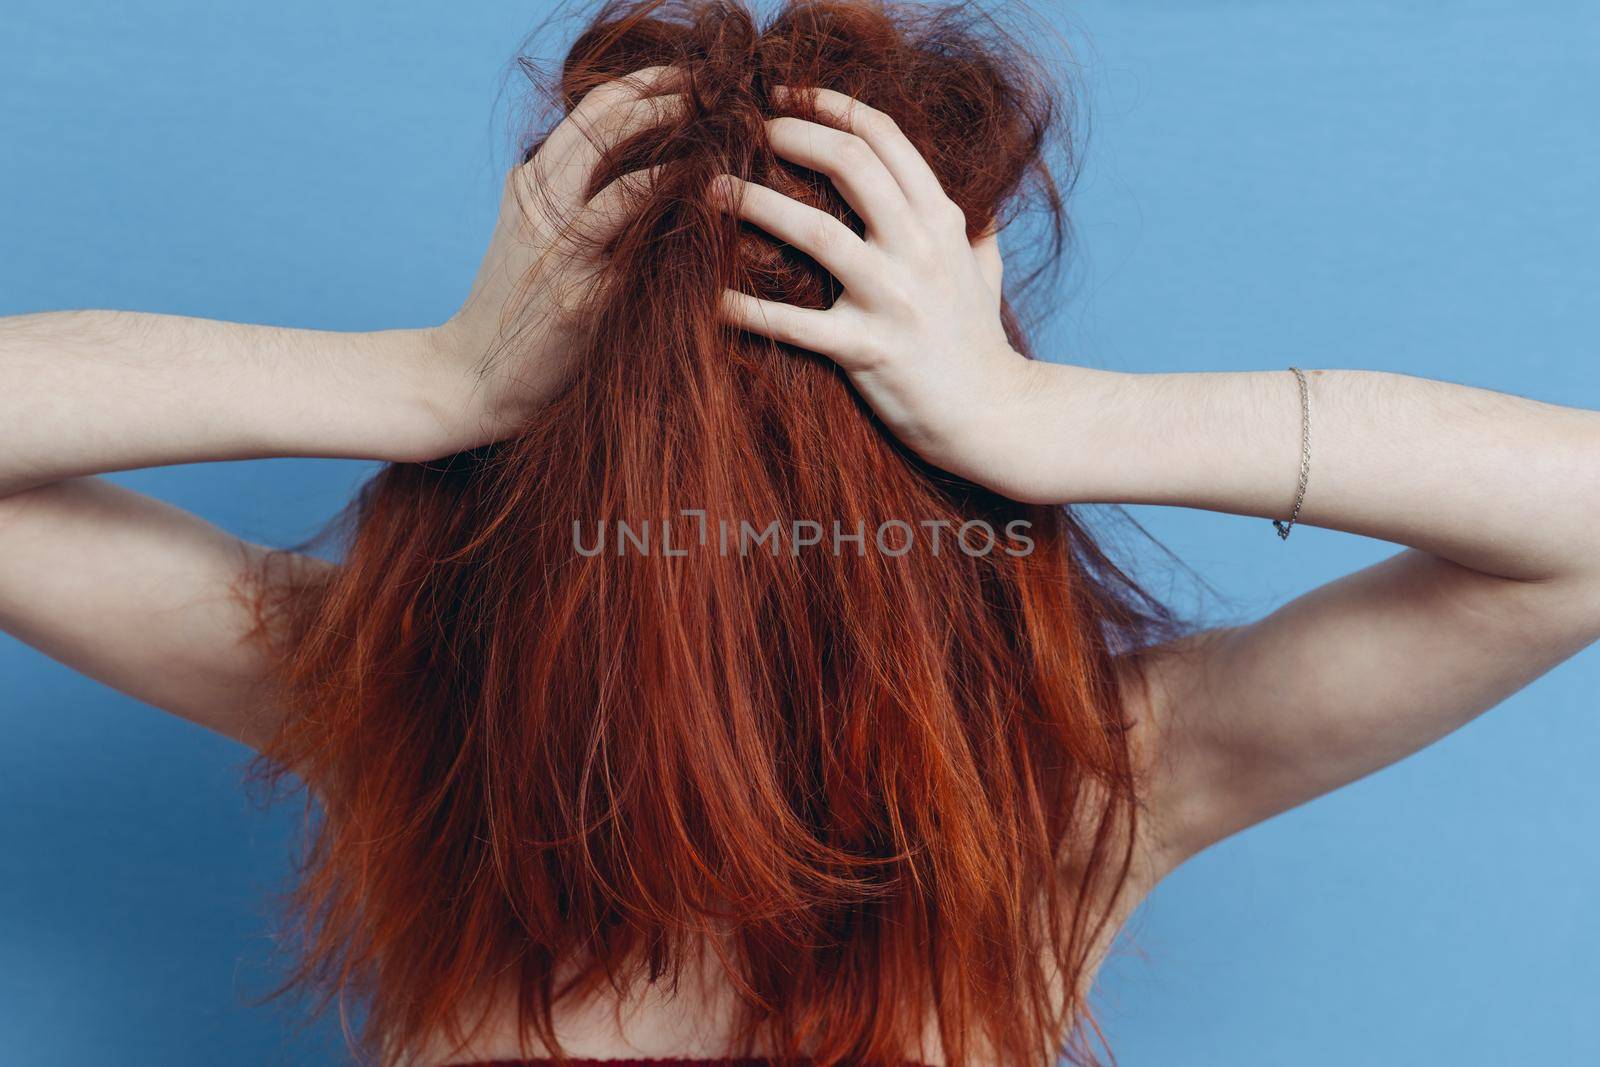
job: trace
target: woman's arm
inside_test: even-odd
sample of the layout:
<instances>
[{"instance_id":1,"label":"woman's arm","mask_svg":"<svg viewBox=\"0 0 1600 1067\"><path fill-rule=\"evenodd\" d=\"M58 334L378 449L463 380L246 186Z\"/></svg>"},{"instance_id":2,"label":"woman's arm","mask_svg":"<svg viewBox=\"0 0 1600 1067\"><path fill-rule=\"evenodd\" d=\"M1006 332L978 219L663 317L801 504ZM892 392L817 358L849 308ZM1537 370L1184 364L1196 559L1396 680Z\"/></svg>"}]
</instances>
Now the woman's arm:
<instances>
[{"instance_id":1,"label":"woman's arm","mask_svg":"<svg viewBox=\"0 0 1600 1067\"><path fill-rule=\"evenodd\" d=\"M82 475L161 465L278 456L314 456L401 460L426 458L445 443L444 427L429 399L449 384L457 395L464 391L466 371L447 382L446 362L430 331L331 333L116 311L73 311L0 319L0 496Z\"/></svg>"},{"instance_id":2,"label":"woman's arm","mask_svg":"<svg viewBox=\"0 0 1600 1067\"><path fill-rule=\"evenodd\" d=\"M1600 636L1600 414L1394 374L1333 370L1308 376L1314 429L1310 480L1301 521L1390 540L1411 550L1307 595L1254 624L1206 633L1131 661L1128 670L1153 681L1138 731L1150 759L1151 851L1159 874L1219 838L1388 764L1456 728ZM1282 518L1293 505L1299 467L1301 416L1296 380L1286 371L1225 374L1117 374L1025 360L1008 345L994 307L998 268L992 238L969 245L965 223L920 157L887 117L825 90L816 101L829 126L780 117L768 125L775 152L830 176L868 226L863 239L823 213L759 187L729 181L729 209L812 255L844 282L845 294L831 309L817 312L728 293L727 313L735 324L833 357L890 427L929 461L1016 498L1041 502L1140 501ZM1278 543L1263 527L1263 552Z\"/></svg>"},{"instance_id":3,"label":"woman's arm","mask_svg":"<svg viewBox=\"0 0 1600 1067\"><path fill-rule=\"evenodd\" d=\"M54 312L0 320L0 496L75 476L156 465L275 456L308 456L420 461L498 440L536 409L562 375L560 355L574 329L571 293L589 283L602 245L622 222L644 175L625 175L587 199L593 169L607 147L683 113L680 70L649 68L592 90L550 135L532 160L508 173L496 230L468 299L452 320L435 329L345 333L239 324L152 314L106 311ZM515 366L500 344L514 340ZM508 323L528 326L508 339Z\"/></svg>"},{"instance_id":4,"label":"woman's arm","mask_svg":"<svg viewBox=\"0 0 1600 1067\"><path fill-rule=\"evenodd\" d=\"M1596 567L1595 537L1600 530L1600 413L1550 405L1490 391L1393 373L1349 370L1308 371L1312 426L1311 472L1300 521L1405 544L1497 576L1533 581L1559 580ZM1167 504L1285 519L1294 503L1300 460L1301 412L1295 378L1286 371L1218 373L1128 374L1036 363L1028 371L1032 381L1011 433L998 426L994 445L1013 456L1012 476L1035 496L1064 500Z\"/></svg>"},{"instance_id":5,"label":"woman's arm","mask_svg":"<svg viewBox=\"0 0 1600 1067\"><path fill-rule=\"evenodd\" d=\"M1154 759L1151 804L1165 868L1229 834L1390 764L1456 729L1600 637L1600 414L1401 375L1332 370L1308 375L1314 425L1311 476L1300 521L1411 546L1409 550L1305 595L1257 622L1200 635L1149 657L1139 668L1153 681L1146 733ZM1116 375L1047 366L1025 408L1036 442L1016 455L1042 481L1083 486L1072 498L1174 504L1265 517L1284 517L1292 504L1298 470L1300 414L1295 380L1287 373ZM1271 529L1262 529L1262 551L1277 548Z\"/></svg>"},{"instance_id":6,"label":"woman's arm","mask_svg":"<svg viewBox=\"0 0 1600 1067\"><path fill-rule=\"evenodd\" d=\"M117 312L68 312L0 320L0 629L70 666L144 701L256 746L266 740L274 724L271 696L261 688L268 664L252 636L254 620L237 588L265 552L183 511L86 475L145 466L278 455L315 455L386 459L419 458L446 436L423 387L432 361L442 362L425 331L378 334L331 334ZM282 570L285 581L302 580L319 567L309 559Z\"/></svg>"},{"instance_id":7,"label":"woman's arm","mask_svg":"<svg viewBox=\"0 0 1600 1067\"><path fill-rule=\"evenodd\" d=\"M147 466L274 456L314 456L419 461L492 442L512 431L536 409L563 374L572 287L587 284L600 243L625 218L640 175L625 176L586 200L594 164L608 145L681 112L677 71L655 67L593 90L552 133L536 156L508 176L499 223L468 301L448 323L429 330L335 333L123 312L61 312L0 319L0 629L125 692L253 744L270 735L277 714L263 684L267 663L251 634L254 618L234 589L266 553L196 518L87 475ZM324 566L312 560L285 560L272 579L299 583ZM504 323L533 324L512 338L515 360L501 347Z\"/></svg>"}]
</instances>

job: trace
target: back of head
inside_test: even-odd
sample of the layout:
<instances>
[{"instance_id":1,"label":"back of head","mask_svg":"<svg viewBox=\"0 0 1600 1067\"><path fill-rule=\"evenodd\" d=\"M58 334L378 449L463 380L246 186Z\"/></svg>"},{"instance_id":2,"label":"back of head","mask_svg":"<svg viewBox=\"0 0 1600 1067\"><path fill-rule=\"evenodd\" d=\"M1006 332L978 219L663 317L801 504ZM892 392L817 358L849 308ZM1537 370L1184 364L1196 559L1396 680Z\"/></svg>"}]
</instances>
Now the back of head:
<instances>
[{"instance_id":1,"label":"back of head","mask_svg":"<svg viewBox=\"0 0 1600 1067\"><path fill-rule=\"evenodd\" d=\"M826 180L777 159L764 143L764 120L806 110L778 100L774 86L835 88L890 114L923 153L977 235L1031 191L1057 207L1042 154L1053 106L1023 57L973 15L859 3L793 3L762 27L740 6L694 1L607 6L571 49L558 88L567 107L596 85L652 64L684 67L690 106L682 120L617 146L594 179L656 167L636 217L612 241L583 315L590 328L562 391L512 440L434 463L389 466L362 492L346 564L296 602L282 673L294 710L267 757L313 786L321 811L300 890L308 983L368 1001L371 1048L392 1061L439 1031L462 1035L496 982L516 989L522 1025L555 1048L550 1009L560 997L672 975L703 951L722 952L749 1049L828 1062L894 1063L917 1055L930 1011L951 1063L980 1054L1010 1064L1089 1056L1080 983L1128 861L1135 789L1111 655L1146 622L1138 597L1066 511L1011 502L931 469L896 445L827 360L728 329L717 314L723 288L824 308L838 287L815 263L716 209L707 186L721 172L771 186L861 226Z\"/></svg>"}]
</instances>

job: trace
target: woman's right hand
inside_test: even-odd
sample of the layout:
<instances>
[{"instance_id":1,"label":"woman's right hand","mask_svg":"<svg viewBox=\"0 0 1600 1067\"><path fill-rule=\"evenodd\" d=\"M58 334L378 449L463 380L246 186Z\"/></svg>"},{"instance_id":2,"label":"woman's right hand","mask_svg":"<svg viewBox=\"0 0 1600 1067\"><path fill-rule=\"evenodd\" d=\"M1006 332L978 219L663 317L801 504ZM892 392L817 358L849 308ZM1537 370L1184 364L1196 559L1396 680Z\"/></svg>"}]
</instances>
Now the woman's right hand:
<instances>
[{"instance_id":1,"label":"woman's right hand","mask_svg":"<svg viewBox=\"0 0 1600 1067\"><path fill-rule=\"evenodd\" d=\"M490 443L510 435L551 393L568 370L565 359L580 325L572 315L598 270L597 249L629 217L631 204L650 179L647 171L624 175L584 201L594 168L609 148L646 129L672 122L684 113L686 101L680 93L682 70L653 66L590 90L529 160L508 173L494 235L467 300L450 320L429 332L429 362L438 374L425 374L425 389L444 436L437 446L441 455Z\"/></svg>"},{"instance_id":2,"label":"woman's right hand","mask_svg":"<svg viewBox=\"0 0 1600 1067\"><path fill-rule=\"evenodd\" d=\"M992 232L970 241L965 213L945 193L932 169L889 116L835 91L810 90L817 115L830 125L786 116L767 122L768 140L776 155L827 176L867 226L863 237L824 211L728 174L721 179L727 209L815 259L842 283L845 293L827 310L801 308L732 291L725 294L725 316L737 327L822 354L840 365L863 398L898 438L934 465L1019 500L1050 500L1057 490L1016 459L1045 373L1068 368L1036 364L1013 349L1000 320L1001 258Z\"/></svg>"}]
</instances>

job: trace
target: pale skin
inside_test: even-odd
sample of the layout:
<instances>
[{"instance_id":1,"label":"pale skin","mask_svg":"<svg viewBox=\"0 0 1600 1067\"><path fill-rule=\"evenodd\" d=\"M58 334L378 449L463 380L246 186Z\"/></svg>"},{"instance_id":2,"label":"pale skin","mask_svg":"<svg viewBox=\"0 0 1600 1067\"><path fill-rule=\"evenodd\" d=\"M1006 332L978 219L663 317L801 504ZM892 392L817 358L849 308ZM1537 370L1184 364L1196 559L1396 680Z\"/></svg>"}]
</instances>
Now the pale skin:
<instances>
[{"instance_id":1,"label":"pale skin","mask_svg":"<svg viewBox=\"0 0 1600 1067\"><path fill-rule=\"evenodd\" d=\"M495 441L532 414L560 380L567 297L593 267L580 254L543 258L573 217L595 234L626 217L627 180L584 202L585 178L603 145L674 112L674 72L656 69L592 92L532 161L512 172L500 223L469 300L451 321L432 329L344 335L120 312L51 313L0 320L0 629L138 699L255 746L271 734L280 711L264 681L266 662L230 589L263 551L184 512L92 476L146 466L281 455L416 461ZM1403 550L1249 623L1206 632L1149 655L1134 714L1148 794L1136 874L1123 913L1184 860L1216 841L1386 766L1446 735L1600 638L1600 414L1397 374L1331 370L1309 374L1316 429L1312 479L1299 522L1389 540ZM823 124L782 117L767 124L776 153L829 176L867 225L865 236L775 191L727 179L726 209L805 251L841 279L846 295L826 312L726 296L730 322L834 359L890 429L930 462L1022 501L1151 503L1281 519L1295 497L1301 422L1295 381L1287 372L1124 374L1022 358L1000 328L1001 259L993 235L969 243L964 217L890 118L827 91L815 100ZM714 990L695 1009L657 998L632 1006L624 1026L608 1010L573 1010L562 1024L576 1056L716 1054ZM526 278L541 330L527 366L483 368L516 279ZM526 219L510 193L533 182L553 214ZM508 1036L489 1033L476 1055L502 1054ZM1263 552L1278 545L1263 522Z\"/></svg>"}]
</instances>

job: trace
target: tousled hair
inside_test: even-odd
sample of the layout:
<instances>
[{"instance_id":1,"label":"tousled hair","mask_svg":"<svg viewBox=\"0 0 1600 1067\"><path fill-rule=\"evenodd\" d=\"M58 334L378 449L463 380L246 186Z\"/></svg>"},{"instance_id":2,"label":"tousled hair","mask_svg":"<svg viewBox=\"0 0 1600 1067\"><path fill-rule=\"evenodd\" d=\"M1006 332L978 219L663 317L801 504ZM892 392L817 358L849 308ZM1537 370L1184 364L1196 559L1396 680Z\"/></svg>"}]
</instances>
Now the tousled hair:
<instances>
[{"instance_id":1,"label":"tousled hair","mask_svg":"<svg viewBox=\"0 0 1600 1067\"><path fill-rule=\"evenodd\" d=\"M512 990L519 1030L559 1054L552 1013L562 999L670 980L709 951L738 998L737 1043L745 1053L879 1066L925 1055L928 1019L948 1063L1044 1064L1099 1055L1085 987L1131 861L1138 795L1117 656L1141 647L1167 616L1112 563L1069 510L1017 503L930 468L897 444L828 360L730 329L717 316L722 289L826 308L839 287L814 261L719 211L707 185L725 171L775 188L862 227L828 181L774 157L762 124L779 113L807 115L804 97L776 104L772 86L834 88L890 114L923 154L977 235L1027 204L1041 209L1046 235L1063 233L1060 194L1045 159L1062 113L1028 55L967 5L935 10L870 3L791 2L763 25L732 2L609 3L572 45L554 89L566 109L599 84L651 64L686 70L687 114L610 151L593 182L658 167L636 214L608 244L567 382L509 440L435 462L387 465L358 495L343 563L287 598L278 673L290 712L262 757L271 774L307 784L315 815L294 902L303 956L294 982L365 1008L364 1052L392 1064L432 1041L471 1039L496 991ZM837 522L867 531L866 548L717 551L716 523ZM576 551L574 527L695 530L683 510L703 510L713 536L686 552ZM1028 524L1031 552L966 552L951 532L972 521ZM903 555L880 551L871 533L889 521L948 524L941 552L923 535ZM1023 352L1027 341L1008 302L1007 332ZM518 358L518 330L494 359Z\"/></svg>"}]
</instances>

